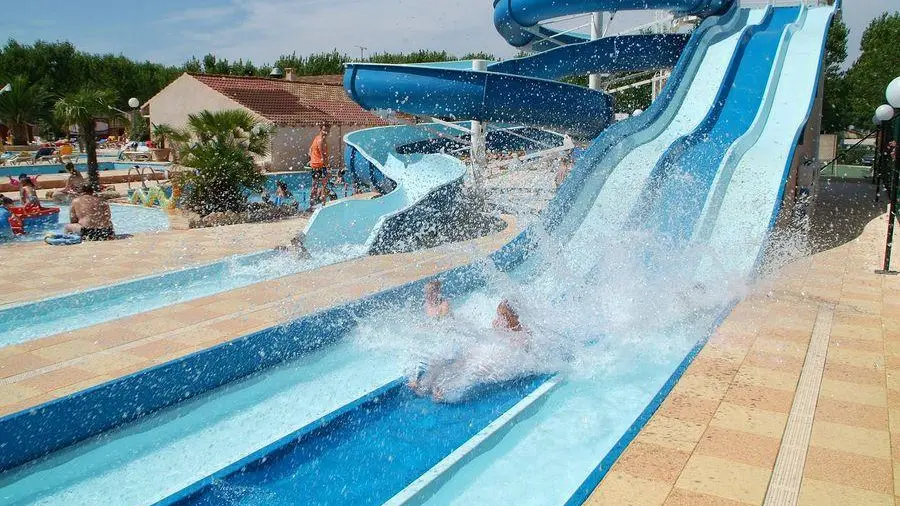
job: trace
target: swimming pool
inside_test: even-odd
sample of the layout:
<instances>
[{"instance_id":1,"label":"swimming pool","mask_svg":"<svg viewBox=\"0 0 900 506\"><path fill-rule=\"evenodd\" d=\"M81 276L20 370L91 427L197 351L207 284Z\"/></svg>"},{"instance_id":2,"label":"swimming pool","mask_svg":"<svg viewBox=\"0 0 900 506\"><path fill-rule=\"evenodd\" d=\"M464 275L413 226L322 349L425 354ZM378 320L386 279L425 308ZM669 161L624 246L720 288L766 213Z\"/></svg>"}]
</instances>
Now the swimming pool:
<instances>
[{"instance_id":1,"label":"swimming pool","mask_svg":"<svg viewBox=\"0 0 900 506\"><path fill-rule=\"evenodd\" d=\"M65 173L63 164L54 163L56 164L40 164L9 166L0 168L0 178L15 177L21 174L34 175L60 174ZM137 165L144 167L149 166L159 170L164 170L170 163L127 162L111 161L103 161L98 163L98 171L121 170L126 170L132 168ZM78 170L86 174L88 165L84 162L77 162L75 165Z\"/></svg>"},{"instance_id":2,"label":"swimming pool","mask_svg":"<svg viewBox=\"0 0 900 506\"><path fill-rule=\"evenodd\" d=\"M299 205L300 209L306 209L310 207L310 197L312 181L312 177L310 172L299 172L297 173L280 173L267 175L265 186L270 196L274 196L276 189L277 180L285 183ZM339 198L343 198L352 194L352 187L341 184L329 184L329 189ZM253 195L250 200L257 202L261 200L259 195Z\"/></svg>"},{"instance_id":3,"label":"swimming pool","mask_svg":"<svg viewBox=\"0 0 900 506\"><path fill-rule=\"evenodd\" d=\"M82 328L214 294L297 273L339 261L357 255L353 250L344 250L335 252L322 252L309 260L299 260L291 254L270 251L236 256L212 263L144 277L119 283L13 306L0 310L0 348L30 340ZM42 315L36 320L36 314Z\"/></svg>"},{"instance_id":4,"label":"swimming pool","mask_svg":"<svg viewBox=\"0 0 900 506\"><path fill-rule=\"evenodd\" d=\"M121 204L110 203L114 229L117 234L129 234L164 231L170 228L168 217L166 213L160 209ZM70 205L43 202L43 206L60 208L59 219L59 224L53 229L27 233L12 240L13 241L41 241L47 232L63 232L64 224L69 223ZM4 243L0 238L0 246Z\"/></svg>"}]
</instances>

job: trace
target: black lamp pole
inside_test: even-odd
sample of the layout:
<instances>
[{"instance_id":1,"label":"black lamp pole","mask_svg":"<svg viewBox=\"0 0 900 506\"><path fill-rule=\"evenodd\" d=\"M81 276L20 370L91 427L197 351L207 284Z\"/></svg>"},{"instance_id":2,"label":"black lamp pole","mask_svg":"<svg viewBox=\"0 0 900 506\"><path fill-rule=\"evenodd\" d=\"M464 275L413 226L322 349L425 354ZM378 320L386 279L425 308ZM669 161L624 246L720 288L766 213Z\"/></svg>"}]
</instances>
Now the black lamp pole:
<instances>
[{"instance_id":1,"label":"black lamp pole","mask_svg":"<svg viewBox=\"0 0 900 506\"><path fill-rule=\"evenodd\" d=\"M890 172L888 223L885 251L883 263L883 269L875 272L882 274L886 274L897 275L898 271L891 271L890 267L894 227L897 217L898 184L900 186L900 115L895 114L893 121L894 130L893 135L894 140L893 161Z\"/></svg>"}]
</instances>

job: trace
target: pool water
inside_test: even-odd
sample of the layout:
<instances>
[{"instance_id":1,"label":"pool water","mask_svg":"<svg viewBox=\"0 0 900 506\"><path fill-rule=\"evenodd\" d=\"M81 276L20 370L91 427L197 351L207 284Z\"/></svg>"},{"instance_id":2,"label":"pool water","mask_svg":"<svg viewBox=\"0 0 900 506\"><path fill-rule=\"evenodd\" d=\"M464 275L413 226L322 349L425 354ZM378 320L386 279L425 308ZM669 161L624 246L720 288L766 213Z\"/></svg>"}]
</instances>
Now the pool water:
<instances>
[{"instance_id":1,"label":"pool water","mask_svg":"<svg viewBox=\"0 0 900 506\"><path fill-rule=\"evenodd\" d=\"M358 251L343 250L332 252L322 252L309 260L299 260L291 254L270 251L232 257L208 264L155 275L10 307L0 310L0 348L38 338L82 328L214 294L289 275L340 261L358 255ZM36 314L42 315L39 319L34 319Z\"/></svg>"},{"instance_id":2,"label":"pool water","mask_svg":"<svg viewBox=\"0 0 900 506\"><path fill-rule=\"evenodd\" d=\"M114 229L117 234L129 234L164 231L170 229L168 217L165 212L157 208L151 208L119 204L110 204ZM30 232L15 238L14 241L37 241L42 240L46 233L51 232L63 233L64 224L69 223L70 205L44 203L44 207L56 207L60 209L58 225L52 229ZM4 243L0 238L0 244Z\"/></svg>"},{"instance_id":3,"label":"pool water","mask_svg":"<svg viewBox=\"0 0 900 506\"><path fill-rule=\"evenodd\" d=\"M268 176L265 185L267 191L272 198L275 194L277 181L283 181L291 192L300 209L306 209L310 207L310 199L312 180L311 172L302 172L300 173L272 174ZM343 198L352 194L352 188L348 185L332 183L327 186L339 198ZM250 201L257 202L261 201L260 195L252 195Z\"/></svg>"}]
</instances>

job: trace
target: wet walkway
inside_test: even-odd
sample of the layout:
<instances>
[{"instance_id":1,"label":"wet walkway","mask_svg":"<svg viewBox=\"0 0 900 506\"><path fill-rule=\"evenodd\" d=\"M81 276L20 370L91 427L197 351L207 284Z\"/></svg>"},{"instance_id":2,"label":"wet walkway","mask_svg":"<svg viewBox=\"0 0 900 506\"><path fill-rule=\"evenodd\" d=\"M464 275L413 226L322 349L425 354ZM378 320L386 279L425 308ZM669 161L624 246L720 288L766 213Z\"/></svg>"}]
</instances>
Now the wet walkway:
<instances>
[{"instance_id":1,"label":"wet walkway","mask_svg":"<svg viewBox=\"0 0 900 506\"><path fill-rule=\"evenodd\" d=\"M881 266L887 220L884 214L872 219L867 206L836 227L814 224L828 234L838 231L862 235L842 245L790 263L765 279L725 320L642 431L634 439L587 502L592 505L752 505L767 504L838 505L900 505L900 317L900 276L881 276L872 272ZM824 207L822 214L836 216L848 211ZM900 248L894 248L893 268L900 268Z\"/></svg>"},{"instance_id":2,"label":"wet walkway","mask_svg":"<svg viewBox=\"0 0 900 506\"><path fill-rule=\"evenodd\" d=\"M30 301L149 275L219 260L228 256L269 249L287 242L307 224L305 218L295 218L277 222L233 225L219 227L136 234L132 237L115 241L89 242L68 246L50 246L42 242L25 242L3 245L0 249L0 306Z\"/></svg>"}]
</instances>

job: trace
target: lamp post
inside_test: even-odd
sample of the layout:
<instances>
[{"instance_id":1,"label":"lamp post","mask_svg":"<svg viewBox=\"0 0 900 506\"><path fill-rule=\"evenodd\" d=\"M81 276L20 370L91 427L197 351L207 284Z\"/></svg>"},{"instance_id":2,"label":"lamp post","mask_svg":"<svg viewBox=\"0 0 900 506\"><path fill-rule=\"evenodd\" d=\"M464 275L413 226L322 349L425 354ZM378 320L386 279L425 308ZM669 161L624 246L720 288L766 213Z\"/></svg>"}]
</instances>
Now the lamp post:
<instances>
[{"instance_id":1,"label":"lamp post","mask_svg":"<svg viewBox=\"0 0 900 506\"><path fill-rule=\"evenodd\" d=\"M900 119L897 114L900 107L900 77L897 77L888 85L885 94L888 103L878 107L875 112L875 118L880 120L883 125L892 120L894 129L893 134L894 145L893 154L893 162L890 174L888 225L883 268L875 273L897 275L898 271L891 271L890 266L894 228L897 215L898 186L900 186Z\"/></svg>"},{"instance_id":2,"label":"lamp post","mask_svg":"<svg viewBox=\"0 0 900 506\"><path fill-rule=\"evenodd\" d=\"M1 90L0 88L0 95L12 91L12 87L11 83L7 83ZM0 145L2 145L5 143L5 139L0 139Z\"/></svg>"},{"instance_id":3,"label":"lamp post","mask_svg":"<svg viewBox=\"0 0 900 506\"><path fill-rule=\"evenodd\" d=\"M134 131L136 127L137 118L138 110L139 106L141 105L139 100L135 97L133 97L128 100L128 104L131 109L131 114L130 112L131 119L132 131ZM138 139L132 139L133 141Z\"/></svg>"},{"instance_id":4,"label":"lamp post","mask_svg":"<svg viewBox=\"0 0 900 506\"><path fill-rule=\"evenodd\" d=\"M131 134L133 135L137 119L137 115L138 109L141 105L140 101L135 97L133 97L128 100L128 104L132 111L127 112L110 105L107 107L111 110L121 113L121 114L129 117L131 124L132 130ZM136 139L128 139L131 141L136 141Z\"/></svg>"}]
</instances>

